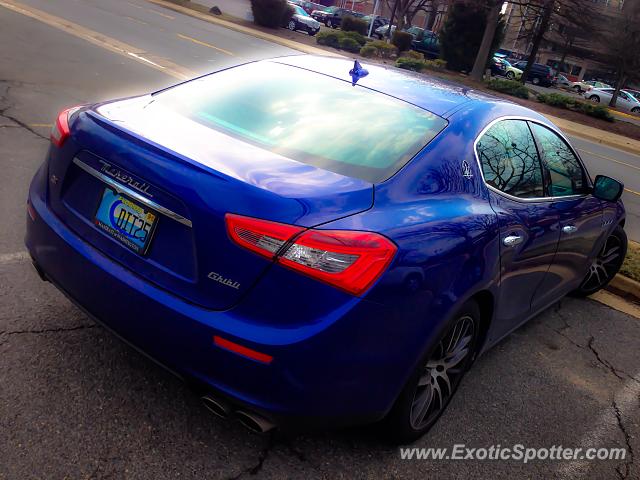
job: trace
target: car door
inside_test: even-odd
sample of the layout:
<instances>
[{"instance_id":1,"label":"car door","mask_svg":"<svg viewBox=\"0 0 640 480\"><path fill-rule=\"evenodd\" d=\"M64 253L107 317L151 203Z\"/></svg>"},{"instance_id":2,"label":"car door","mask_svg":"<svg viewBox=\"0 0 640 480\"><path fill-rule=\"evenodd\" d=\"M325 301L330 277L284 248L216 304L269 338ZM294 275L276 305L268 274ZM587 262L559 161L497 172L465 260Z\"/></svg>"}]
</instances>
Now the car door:
<instances>
[{"instance_id":1,"label":"car door","mask_svg":"<svg viewBox=\"0 0 640 480\"><path fill-rule=\"evenodd\" d=\"M557 252L548 272L534 297L532 308L539 309L556 300L578 287L585 277L590 266L596 256L604 235L602 202L590 194L591 183L587 173L578 156L561 135L546 126L536 123L530 122L530 127L534 135L542 162L548 193L553 200L551 206L559 215L560 237Z\"/></svg>"},{"instance_id":2,"label":"car door","mask_svg":"<svg viewBox=\"0 0 640 480\"><path fill-rule=\"evenodd\" d=\"M618 99L619 101L617 105L618 107L630 112L635 108L638 107L638 103L627 93L620 90Z\"/></svg>"},{"instance_id":3,"label":"car door","mask_svg":"<svg viewBox=\"0 0 640 480\"><path fill-rule=\"evenodd\" d=\"M528 318L534 293L543 291L539 288L553 260L560 236L558 211L553 206L553 202L546 197L541 163L530 128L525 120L505 119L494 124L477 140L476 149L485 182L488 186L491 205L498 217L500 234L500 282L495 310L495 335L502 336Z\"/></svg>"}]
</instances>

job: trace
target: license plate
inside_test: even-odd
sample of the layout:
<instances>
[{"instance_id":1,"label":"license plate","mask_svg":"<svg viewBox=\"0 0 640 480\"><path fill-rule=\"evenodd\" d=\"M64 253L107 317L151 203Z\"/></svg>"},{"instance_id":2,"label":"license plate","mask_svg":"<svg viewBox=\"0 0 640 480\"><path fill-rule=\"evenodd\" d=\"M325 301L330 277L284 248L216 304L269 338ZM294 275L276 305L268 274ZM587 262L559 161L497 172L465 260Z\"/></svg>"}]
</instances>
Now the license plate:
<instances>
[{"instance_id":1,"label":"license plate","mask_svg":"<svg viewBox=\"0 0 640 480\"><path fill-rule=\"evenodd\" d=\"M95 216L94 222L96 226L138 254L142 255L146 253L158 219L157 215L129 198L115 192L109 188L105 188Z\"/></svg>"}]
</instances>

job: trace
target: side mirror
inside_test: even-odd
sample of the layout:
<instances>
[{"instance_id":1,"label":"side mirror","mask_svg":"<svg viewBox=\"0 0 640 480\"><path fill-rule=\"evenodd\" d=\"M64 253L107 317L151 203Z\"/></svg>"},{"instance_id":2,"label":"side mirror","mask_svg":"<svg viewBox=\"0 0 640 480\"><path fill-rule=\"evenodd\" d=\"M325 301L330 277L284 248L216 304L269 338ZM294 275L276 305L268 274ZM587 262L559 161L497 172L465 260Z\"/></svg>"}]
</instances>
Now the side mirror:
<instances>
[{"instance_id":1,"label":"side mirror","mask_svg":"<svg viewBox=\"0 0 640 480\"><path fill-rule=\"evenodd\" d=\"M599 199L611 202L616 202L621 196L625 186L620 182L609 177L601 175L597 175L595 179L593 190L593 196Z\"/></svg>"}]
</instances>

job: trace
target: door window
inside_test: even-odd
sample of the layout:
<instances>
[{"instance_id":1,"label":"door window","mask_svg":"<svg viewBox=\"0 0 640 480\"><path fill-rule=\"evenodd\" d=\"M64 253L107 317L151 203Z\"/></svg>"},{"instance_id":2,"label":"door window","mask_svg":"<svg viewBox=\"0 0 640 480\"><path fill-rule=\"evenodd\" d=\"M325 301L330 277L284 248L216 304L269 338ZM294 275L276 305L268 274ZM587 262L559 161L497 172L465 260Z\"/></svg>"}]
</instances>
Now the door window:
<instances>
[{"instance_id":1,"label":"door window","mask_svg":"<svg viewBox=\"0 0 640 480\"><path fill-rule=\"evenodd\" d=\"M522 198L544 197L544 190L541 164L537 152L533 136L526 122L519 120L504 120L492 126L481 138L477 145L477 153L482 167L484 179L487 184L509 195Z\"/></svg>"},{"instance_id":2,"label":"door window","mask_svg":"<svg viewBox=\"0 0 640 480\"><path fill-rule=\"evenodd\" d=\"M545 172L549 185L549 195L554 196L563 196L581 194L586 192L588 185L586 174L578 159L566 142L558 134L540 124L530 123L531 128L536 138Z\"/></svg>"}]
</instances>

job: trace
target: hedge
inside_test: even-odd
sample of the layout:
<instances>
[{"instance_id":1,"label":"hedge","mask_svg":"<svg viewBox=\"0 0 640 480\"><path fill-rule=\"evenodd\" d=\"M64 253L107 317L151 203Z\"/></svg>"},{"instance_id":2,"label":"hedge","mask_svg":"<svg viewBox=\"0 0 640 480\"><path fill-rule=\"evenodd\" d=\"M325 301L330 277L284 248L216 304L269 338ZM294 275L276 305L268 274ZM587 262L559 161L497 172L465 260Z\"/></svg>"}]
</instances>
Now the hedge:
<instances>
[{"instance_id":1,"label":"hedge","mask_svg":"<svg viewBox=\"0 0 640 480\"><path fill-rule=\"evenodd\" d=\"M596 105L586 102L564 95L557 93L552 93L548 94L539 94L537 98L541 102L556 107L570 110L585 114L592 117L601 119L606 121L613 122L614 118L607 108L602 105Z\"/></svg>"},{"instance_id":2,"label":"hedge","mask_svg":"<svg viewBox=\"0 0 640 480\"><path fill-rule=\"evenodd\" d=\"M360 51L360 54L365 57L376 57L388 59L396 56L398 52L397 47L382 40L376 40L367 43Z\"/></svg>"},{"instance_id":3,"label":"hedge","mask_svg":"<svg viewBox=\"0 0 640 480\"><path fill-rule=\"evenodd\" d=\"M341 30L345 31L356 32L362 35L367 35L368 25L366 21L355 17L350 15L347 15L342 18L341 26Z\"/></svg>"},{"instance_id":4,"label":"hedge","mask_svg":"<svg viewBox=\"0 0 640 480\"><path fill-rule=\"evenodd\" d=\"M356 32L345 32L337 30L329 30L327 31L322 31L317 34L316 42L321 45L329 46L334 48L346 50L352 52L358 52L366 43L365 37Z\"/></svg>"},{"instance_id":5,"label":"hedge","mask_svg":"<svg viewBox=\"0 0 640 480\"><path fill-rule=\"evenodd\" d=\"M440 59L434 60L421 60L418 58L414 58L410 56L400 57L396 62L396 66L399 68L420 72L426 70L442 70L446 67L446 62Z\"/></svg>"},{"instance_id":6,"label":"hedge","mask_svg":"<svg viewBox=\"0 0 640 480\"><path fill-rule=\"evenodd\" d=\"M405 32L396 30L392 36L392 42L401 52L410 50L412 45L413 37L410 33Z\"/></svg>"},{"instance_id":7,"label":"hedge","mask_svg":"<svg viewBox=\"0 0 640 480\"><path fill-rule=\"evenodd\" d=\"M357 41L350 37L344 35L339 41L339 47L340 49L355 53L360 51L361 45Z\"/></svg>"},{"instance_id":8,"label":"hedge","mask_svg":"<svg viewBox=\"0 0 640 480\"><path fill-rule=\"evenodd\" d=\"M520 98L527 99L529 98L529 92L527 88L519 82L517 81L498 79L492 79L487 83L487 87L492 90L518 97Z\"/></svg>"}]
</instances>

